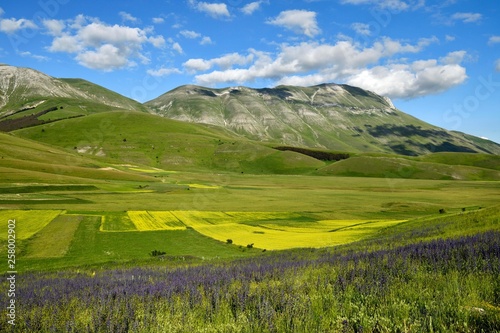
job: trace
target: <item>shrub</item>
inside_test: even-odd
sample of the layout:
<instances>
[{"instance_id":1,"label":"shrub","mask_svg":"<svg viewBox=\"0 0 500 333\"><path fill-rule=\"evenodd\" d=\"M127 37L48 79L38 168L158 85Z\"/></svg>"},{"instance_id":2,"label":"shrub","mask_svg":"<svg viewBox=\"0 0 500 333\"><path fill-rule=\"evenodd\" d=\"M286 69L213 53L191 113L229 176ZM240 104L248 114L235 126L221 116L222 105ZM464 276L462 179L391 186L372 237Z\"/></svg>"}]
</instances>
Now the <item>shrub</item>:
<instances>
[{"instance_id":1,"label":"shrub","mask_svg":"<svg viewBox=\"0 0 500 333\"><path fill-rule=\"evenodd\" d=\"M228 244L232 244L233 242L233 240L231 239L227 239L226 242Z\"/></svg>"},{"instance_id":2,"label":"shrub","mask_svg":"<svg viewBox=\"0 0 500 333\"><path fill-rule=\"evenodd\" d=\"M154 257L159 256L165 255L166 253L166 252L155 250L154 250L150 252L150 255Z\"/></svg>"}]
</instances>

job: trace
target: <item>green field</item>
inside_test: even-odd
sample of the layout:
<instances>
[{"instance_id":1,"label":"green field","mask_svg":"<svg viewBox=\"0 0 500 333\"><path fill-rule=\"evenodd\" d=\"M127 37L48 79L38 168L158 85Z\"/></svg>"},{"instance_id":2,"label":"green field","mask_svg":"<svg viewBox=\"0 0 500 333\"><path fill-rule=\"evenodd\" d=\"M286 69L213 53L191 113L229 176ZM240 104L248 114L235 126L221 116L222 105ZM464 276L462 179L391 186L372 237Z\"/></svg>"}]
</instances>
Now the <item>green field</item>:
<instances>
[{"instance_id":1,"label":"green field","mask_svg":"<svg viewBox=\"0 0 500 333\"><path fill-rule=\"evenodd\" d=\"M143 166L132 174L141 177L146 174L152 181L121 181L117 180L66 185L32 183L3 185L4 193L2 197L0 216L5 221L15 218L17 222L19 270L50 269L99 264L125 263L138 260L145 263L156 260L149 255L154 250L161 251L172 257L186 257L192 260L230 258L259 255L263 250L279 250L295 248L331 247L371 238L398 227L443 216L450 216L496 205L500 200L500 186L498 182L488 181L415 180L409 179L274 175L254 175L230 173L171 172L157 168L152 169ZM135 166L115 166L129 173ZM6 236L6 224L2 225ZM229 238L233 244L225 244Z\"/></svg>"}]
</instances>

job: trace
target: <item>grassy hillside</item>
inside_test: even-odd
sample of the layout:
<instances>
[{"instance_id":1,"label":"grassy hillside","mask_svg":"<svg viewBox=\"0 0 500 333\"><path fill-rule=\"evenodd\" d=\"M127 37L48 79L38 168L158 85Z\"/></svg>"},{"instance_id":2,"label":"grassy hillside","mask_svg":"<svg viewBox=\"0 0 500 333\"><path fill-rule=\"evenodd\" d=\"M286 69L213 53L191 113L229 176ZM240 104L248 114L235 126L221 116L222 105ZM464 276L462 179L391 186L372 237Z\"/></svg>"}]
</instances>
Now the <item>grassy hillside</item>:
<instances>
[{"instance_id":1,"label":"grassy hillside","mask_svg":"<svg viewBox=\"0 0 500 333\"><path fill-rule=\"evenodd\" d=\"M294 173L323 166L325 163L299 153L278 151L230 134L221 129L176 121L138 112L106 112L15 131L16 135L63 148L110 163L129 163L153 166L167 170L221 170L237 172L272 173Z\"/></svg>"},{"instance_id":2,"label":"grassy hillside","mask_svg":"<svg viewBox=\"0 0 500 333\"><path fill-rule=\"evenodd\" d=\"M112 168L107 164L87 157L81 156L73 152L58 148L54 146L50 146L31 140L22 139L5 133L0 133L0 168L2 176L0 179L0 183L4 184L19 183L43 183L56 184L67 183L71 184L103 182L107 180L152 181L153 179L145 175Z\"/></svg>"},{"instance_id":3,"label":"grassy hillside","mask_svg":"<svg viewBox=\"0 0 500 333\"><path fill-rule=\"evenodd\" d=\"M498 169L500 164L498 156L490 155L460 154L454 153L448 153L444 154L436 154L419 158L419 161L401 157L384 155L382 156L356 156L326 166L318 170L318 174L327 175L365 177L396 178L428 179L471 180L500 180L500 172Z\"/></svg>"}]
</instances>

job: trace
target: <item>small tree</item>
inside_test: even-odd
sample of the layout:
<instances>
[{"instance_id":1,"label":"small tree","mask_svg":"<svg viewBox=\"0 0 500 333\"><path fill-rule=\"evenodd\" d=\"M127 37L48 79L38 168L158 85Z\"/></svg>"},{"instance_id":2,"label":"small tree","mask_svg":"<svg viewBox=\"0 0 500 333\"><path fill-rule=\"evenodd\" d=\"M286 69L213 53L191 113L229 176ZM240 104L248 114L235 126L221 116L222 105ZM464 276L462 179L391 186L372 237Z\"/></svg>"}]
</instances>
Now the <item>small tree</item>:
<instances>
[{"instance_id":1,"label":"small tree","mask_svg":"<svg viewBox=\"0 0 500 333\"><path fill-rule=\"evenodd\" d=\"M233 244L233 240L231 239L227 239L226 242L228 244Z\"/></svg>"},{"instance_id":2,"label":"small tree","mask_svg":"<svg viewBox=\"0 0 500 333\"><path fill-rule=\"evenodd\" d=\"M252 249L254 244L255 243L250 243L252 244L248 244L247 247L247 248Z\"/></svg>"}]
</instances>

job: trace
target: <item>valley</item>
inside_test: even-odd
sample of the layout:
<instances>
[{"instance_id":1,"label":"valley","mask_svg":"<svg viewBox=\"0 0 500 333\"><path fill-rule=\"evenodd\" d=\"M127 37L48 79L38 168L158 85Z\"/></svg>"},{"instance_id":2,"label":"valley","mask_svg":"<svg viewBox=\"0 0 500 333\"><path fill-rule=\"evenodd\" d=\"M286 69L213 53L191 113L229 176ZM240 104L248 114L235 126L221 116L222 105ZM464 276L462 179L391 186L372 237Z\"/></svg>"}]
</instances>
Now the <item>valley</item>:
<instances>
[{"instance_id":1,"label":"valley","mask_svg":"<svg viewBox=\"0 0 500 333\"><path fill-rule=\"evenodd\" d=\"M370 331L426 331L435 324L453 330L468 324L476 331L500 330L498 251L500 224L500 145L495 142L438 128L398 111L388 99L356 87L331 84L308 87L283 86L259 89L240 87L217 89L194 86L181 86L144 105L81 79L55 79L37 71L0 66L3 77L0 116L0 221L0 250L7 256L8 221L16 220L15 256L20 299L25 300L18 313L24 331L49 330L98 331L173 331L247 332L290 331L355 331L364 326ZM55 310L57 321L49 320ZM482 308L481 315L470 309Z\"/></svg>"}]
</instances>

